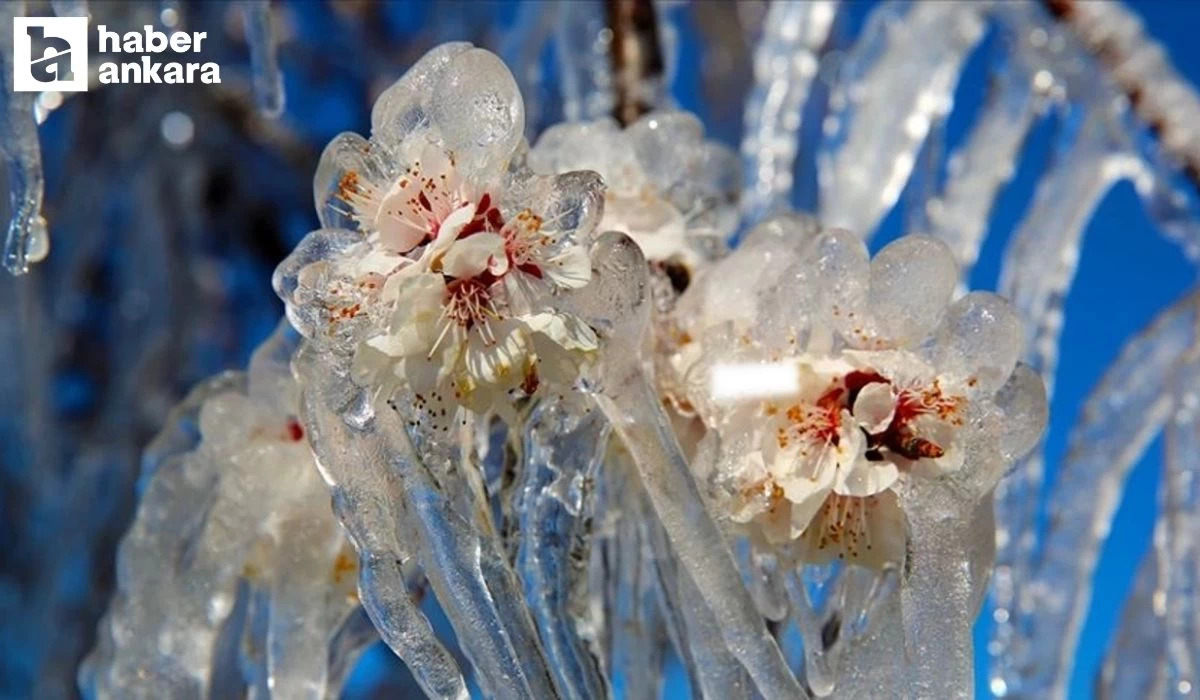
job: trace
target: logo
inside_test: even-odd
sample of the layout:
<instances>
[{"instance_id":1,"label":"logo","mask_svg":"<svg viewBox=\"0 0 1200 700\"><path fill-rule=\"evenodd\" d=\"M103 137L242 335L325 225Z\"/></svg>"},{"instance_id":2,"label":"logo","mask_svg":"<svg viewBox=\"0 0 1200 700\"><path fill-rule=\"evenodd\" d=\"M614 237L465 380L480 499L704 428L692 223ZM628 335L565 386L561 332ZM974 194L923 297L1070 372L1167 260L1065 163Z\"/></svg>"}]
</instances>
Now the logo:
<instances>
[{"instance_id":1,"label":"logo","mask_svg":"<svg viewBox=\"0 0 1200 700\"><path fill-rule=\"evenodd\" d=\"M44 91L79 92L87 90L88 76L88 19L84 17L16 17L13 26L14 51L13 72L13 84L15 92L40 92Z\"/></svg>"}]
</instances>

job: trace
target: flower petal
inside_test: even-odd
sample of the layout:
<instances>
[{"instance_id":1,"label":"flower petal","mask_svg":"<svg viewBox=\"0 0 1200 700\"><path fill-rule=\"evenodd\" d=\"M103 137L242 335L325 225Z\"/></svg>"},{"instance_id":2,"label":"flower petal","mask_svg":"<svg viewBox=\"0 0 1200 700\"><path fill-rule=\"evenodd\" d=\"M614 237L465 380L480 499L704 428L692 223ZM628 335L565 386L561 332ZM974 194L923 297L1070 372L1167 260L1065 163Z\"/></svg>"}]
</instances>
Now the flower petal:
<instances>
[{"instance_id":1,"label":"flower petal","mask_svg":"<svg viewBox=\"0 0 1200 700\"><path fill-rule=\"evenodd\" d=\"M859 548L858 559L865 566L881 570L886 566L903 566L907 555L908 529L907 519L895 491L890 489L871 497L866 507L867 539L869 546Z\"/></svg>"},{"instance_id":2,"label":"flower petal","mask_svg":"<svg viewBox=\"0 0 1200 700\"><path fill-rule=\"evenodd\" d=\"M389 187L390 171L376 146L355 132L344 132L334 137L322 152L313 180L314 198L319 220L323 228L336 228L359 229L359 219L371 220L375 212L364 210L373 201L368 193Z\"/></svg>"},{"instance_id":3,"label":"flower petal","mask_svg":"<svg viewBox=\"0 0 1200 700\"><path fill-rule=\"evenodd\" d=\"M480 274L486 270L494 269L497 265L497 260L506 260L504 249L504 240L498 235L491 233L480 233L454 242L441 258L441 273L456 278L469 278Z\"/></svg>"},{"instance_id":4,"label":"flower petal","mask_svg":"<svg viewBox=\"0 0 1200 700\"><path fill-rule=\"evenodd\" d=\"M581 246L572 246L560 254L548 260L542 268L544 275L559 288L568 289L577 289L586 286L591 278L591 262L585 249Z\"/></svg>"},{"instance_id":5,"label":"flower petal","mask_svg":"<svg viewBox=\"0 0 1200 700\"><path fill-rule=\"evenodd\" d=\"M871 382L860 390L852 408L854 418L860 426L870 434L875 434L885 430L894 418L897 395L892 384L885 382Z\"/></svg>"},{"instance_id":6,"label":"flower petal","mask_svg":"<svg viewBox=\"0 0 1200 700\"><path fill-rule=\"evenodd\" d=\"M899 471L895 464L890 461L869 461L864 458L857 461L846 471L845 476L834 490L841 495L863 497L875 495L892 487L899 478Z\"/></svg>"},{"instance_id":7,"label":"flower petal","mask_svg":"<svg viewBox=\"0 0 1200 700\"><path fill-rule=\"evenodd\" d=\"M545 336L564 349L568 350L591 351L598 347L598 340L594 330L579 318L571 314L552 312L543 312L522 317L521 321L532 331Z\"/></svg>"},{"instance_id":8,"label":"flower petal","mask_svg":"<svg viewBox=\"0 0 1200 700\"><path fill-rule=\"evenodd\" d=\"M509 386L517 384L523 379L530 348L528 333L523 325L513 320L490 323L490 330L477 329L469 334L465 356L467 373L478 383Z\"/></svg>"}]
</instances>

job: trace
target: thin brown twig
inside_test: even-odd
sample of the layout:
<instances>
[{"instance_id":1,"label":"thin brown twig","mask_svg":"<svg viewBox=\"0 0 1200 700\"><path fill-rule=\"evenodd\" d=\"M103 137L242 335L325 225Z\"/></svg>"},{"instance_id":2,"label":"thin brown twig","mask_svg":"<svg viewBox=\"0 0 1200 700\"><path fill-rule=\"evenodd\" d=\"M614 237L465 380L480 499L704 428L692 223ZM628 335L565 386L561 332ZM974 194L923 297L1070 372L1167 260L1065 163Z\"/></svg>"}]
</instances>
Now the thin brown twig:
<instances>
[{"instance_id":1,"label":"thin brown twig","mask_svg":"<svg viewBox=\"0 0 1200 700\"><path fill-rule=\"evenodd\" d=\"M1043 4L1052 17L1066 26L1095 58L1112 82L1126 97L1134 113L1147 127L1159 143L1163 151L1177 161L1182 172L1195 188L1200 191L1200 142L1195 138L1196 122L1197 112L1185 106L1181 109L1177 94L1163 89L1164 85L1149 85L1149 71L1156 71L1162 75L1183 83L1165 57L1146 63L1145 58L1159 48L1141 32L1115 32L1087 12L1092 9L1077 0L1043 0Z\"/></svg>"},{"instance_id":2,"label":"thin brown twig","mask_svg":"<svg viewBox=\"0 0 1200 700\"><path fill-rule=\"evenodd\" d=\"M610 54L612 59L614 98L613 117L623 125L627 125L651 110L664 70L664 64L653 0L605 0L608 26L611 32Z\"/></svg>"}]
</instances>

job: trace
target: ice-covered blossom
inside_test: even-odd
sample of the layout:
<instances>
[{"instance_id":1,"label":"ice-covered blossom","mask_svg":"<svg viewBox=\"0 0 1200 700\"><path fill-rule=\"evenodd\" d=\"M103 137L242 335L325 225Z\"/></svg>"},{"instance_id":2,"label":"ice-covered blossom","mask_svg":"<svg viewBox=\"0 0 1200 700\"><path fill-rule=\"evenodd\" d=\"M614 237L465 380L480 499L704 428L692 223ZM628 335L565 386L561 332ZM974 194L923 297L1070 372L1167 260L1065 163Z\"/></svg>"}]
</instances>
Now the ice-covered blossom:
<instances>
[{"instance_id":1,"label":"ice-covered blossom","mask_svg":"<svg viewBox=\"0 0 1200 700\"><path fill-rule=\"evenodd\" d=\"M679 265L683 270L671 270L671 274L694 274L701 265L724 252L727 238L737 224L738 161L732 151L718 143L704 140L702 125L694 115L679 111L657 111L646 115L624 129L611 119L555 125L542 134L529 154L529 165L538 172L559 173L582 169L598 172L606 184L606 200L601 230L619 230L635 240L653 266Z\"/></svg>"},{"instance_id":2,"label":"ice-covered blossom","mask_svg":"<svg viewBox=\"0 0 1200 700\"><path fill-rule=\"evenodd\" d=\"M349 132L336 136L323 153L313 186L323 229L310 235L278 270L275 283L296 326L308 336L351 358L356 381L389 392L404 383L416 394L418 407L441 414L434 404L451 401L482 410L511 392L532 395L545 379L569 383L597 346L596 334L584 321L554 308L554 295L586 285L592 273L586 247L603 210L603 185L595 172L567 172L552 176L535 175L524 163L524 107L510 72L494 55L461 42L436 47L380 96L373 109L370 140Z\"/></svg>"},{"instance_id":3,"label":"ice-covered blossom","mask_svg":"<svg viewBox=\"0 0 1200 700\"><path fill-rule=\"evenodd\" d=\"M675 417L682 426L693 414L684 402L674 401L683 394L674 384L675 376L667 367L657 367L674 355L679 335L668 315L681 292L710 265L728 252L726 241L733 233L738 221L739 163L734 153L721 144L704 139L703 126L695 116L687 112L662 110L648 114L623 129L612 118L583 123L564 123L549 128L530 151L528 162L535 171L555 174L583 168L599 173L606 185L604 214L599 230L615 230L627 234L636 242L651 266L655 319L645 340L645 350L661 393L676 408ZM697 434L693 429L684 431L689 436Z\"/></svg>"},{"instance_id":4,"label":"ice-covered blossom","mask_svg":"<svg viewBox=\"0 0 1200 700\"><path fill-rule=\"evenodd\" d=\"M803 560L819 562L839 557L874 568L904 562L907 538L904 504L924 479L952 479L966 498L977 498L993 487L1007 463L1041 431L1041 421L1024 421L1020 436L1006 430L1005 406L1045 404L1041 384L1013 374L1021 345L1021 328L1007 302L992 294L972 293L951 303L957 271L948 248L933 239L911 236L892 243L871 260L862 241L849 231L817 229L802 220L778 219L764 224L746 245L710 271L682 300L675 322L685 335L672 364L691 404L725 445L715 473L709 476L728 518L761 543L786 548ZM781 379L763 392L730 393L740 371L748 378L762 368ZM1001 389L1037 394L1030 401L994 400Z\"/></svg>"}]
</instances>

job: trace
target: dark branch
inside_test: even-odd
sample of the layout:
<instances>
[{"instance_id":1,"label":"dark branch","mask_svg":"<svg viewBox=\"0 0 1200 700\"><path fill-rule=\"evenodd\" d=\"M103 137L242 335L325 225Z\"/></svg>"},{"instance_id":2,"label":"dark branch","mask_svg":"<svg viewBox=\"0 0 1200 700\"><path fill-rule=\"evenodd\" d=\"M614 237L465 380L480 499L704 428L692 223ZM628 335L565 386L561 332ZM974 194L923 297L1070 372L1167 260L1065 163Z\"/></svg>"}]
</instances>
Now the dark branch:
<instances>
[{"instance_id":1,"label":"dark branch","mask_svg":"<svg viewBox=\"0 0 1200 700\"><path fill-rule=\"evenodd\" d=\"M644 114L652 110L661 87L664 67L653 0L606 0L607 20L611 33L610 53L612 62L615 101L613 115L621 125L628 125Z\"/></svg>"}]
</instances>

